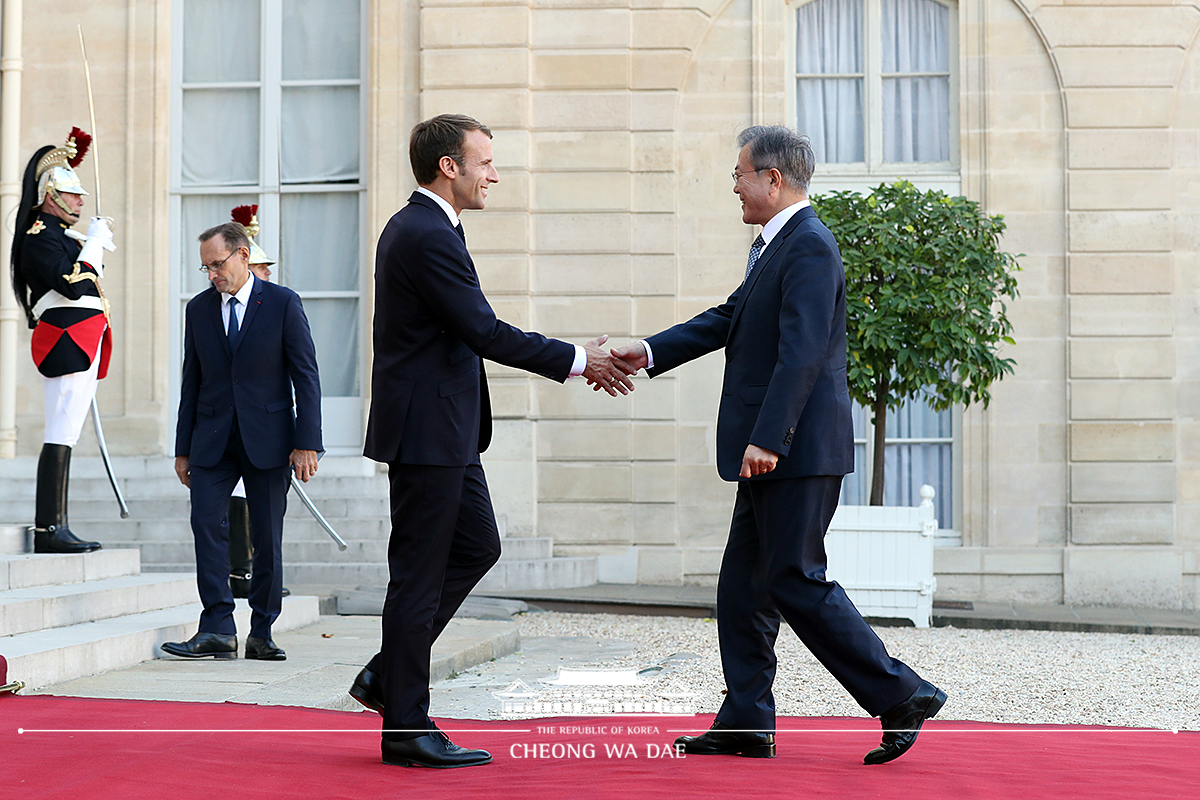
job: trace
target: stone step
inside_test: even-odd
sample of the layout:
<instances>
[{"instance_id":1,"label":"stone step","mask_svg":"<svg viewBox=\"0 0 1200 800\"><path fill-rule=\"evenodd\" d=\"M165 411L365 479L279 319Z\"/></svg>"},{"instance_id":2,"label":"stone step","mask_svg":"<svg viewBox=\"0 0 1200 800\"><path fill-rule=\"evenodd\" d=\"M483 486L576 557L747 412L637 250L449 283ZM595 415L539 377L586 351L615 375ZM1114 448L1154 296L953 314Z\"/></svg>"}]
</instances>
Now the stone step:
<instances>
[{"instance_id":1,"label":"stone step","mask_svg":"<svg viewBox=\"0 0 1200 800\"><path fill-rule=\"evenodd\" d=\"M0 630L9 635L65 626L194 603L199 601L194 573L162 573L126 576L62 585L33 587L0 591Z\"/></svg>"},{"instance_id":2,"label":"stone step","mask_svg":"<svg viewBox=\"0 0 1200 800\"><path fill-rule=\"evenodd\" d=\"M166 479L179 487L174 471L174 458L170 456L121 456L112 459L113 469L119 481L140 481L146 479ZM379 472L375 463L360 456L346 457L330 457L321 458L319 481L337 478L363 478L379 481L386 487L387 479L385 472ZM81 455L77 452L72 455L71 467L72 483L77 479L95 479L107 485L109 480L102 459L97 455ZM21 456L9 459L0 459L0 480L7 482L17 480L35 480L38 456Z\"/></svg>"},{"instance_id":3,"label":"stone step","mask_svg":"<svg viewBox=\"0 0 1200 800\"><path fill-rule=\"evenodd\" d=\"M517 588L534 589L562 588L593 585L598 579L598 561L593 557L557 557L548 559L499 561L474 589L476 593L485 594L490 591L503 591Z\"/></svg>"},{"instance_id":4,"label":"stone step","mask_svg":"<svg viewBox=\"0 0 1200 800\"><path fill-rule=\"evenodd\" d=\"M140 498L124 495L131 516L123 521L119 516L119 507L111 493L107 496L94 499L81 498L72 490L68 503L68 516L72 529L81 523L98 523L118 522L126 524L141 521L178 521L186 524L190 517L190 501L188 495L173 491L154 498ZM386 495L379 497L309 497L326 519L353 518L388 520L390 512ZM33 497L26 499L0 499L0 519L6 522L32 524L34 504ZM312 519L311 513L294 494L288 496L288 508L284 518L293 519Z\"/></svg>"},{"instance_id":5,"label":"stone step","mask_svg":"<svg viewBox=\"0 0 1200 800\"><path fill-rule=\"evenodd\" d=\"M387 479L371 477L331 477L323 475L303 485L306 493L313 498L378 497L386 500L388 491ZM187 498L188 491L171 472L170 476L135 478L118 478L118 483L126 500L131 501L178 495ZM71 502L78 500L108 500L115 503L115 495L107 477L95 478L80 477L72 471L69 492ZM36 479L33 475L26 477L0 477L5 487L4 499L31 503L36 495Z\"/></svg>"},{"instance_id":6,"label":"stone step","mask_svg":"<svg viewBox=\"0 0 1200 800\"><path fill-rule=\"evenodd\" d=\"M187 641L195 632L202 606L197 603L0 638L0 651L7 659L9 680L22 680L31 689L125 667L165 656L158 648L165 641ZM273 633L291 630L317 622L319 614L319 599L313 596L290 596L283 599L282 613L273 625ZM244 646L245 632L249 630L250 609L245 600L238 600L235 615L239 636L239 646Z\"/></svg>"},{"instance_id":7,"label":"stone step","mask_svg":"<svg viewBox=\"0 0 1200 800\"><path fill-rule=\"evenodd\" d=\"M140 555L137 549L104 549L90 553L74 554L38 554L0 555L0 592L42 586L70 584L128 576L138 575L140 568Z\"/></svg>"},{"instance_id":8,"label":"stone step","mask_svg":"<svg viewBox=\"0 0 1200 800\"><path fill-rule=\"evenodd\" d=\"M339 550L333 541L322 533L320 539L301 539L290 525L286 530L283 545L283 557L285 565L291 562L337 563L354 562L386 562L388 542L385 538L360 540L346 536L348 547L345 551ZM140 549L144 565L187 564L194 563L194 546L189 533L186 540L177 535L172 541L138 541L106 540L105 546L125 548L132 547ZM502 560L527 560L552 557L553 541L547 537L516 537L502 539Z\"/></svg>"}]
</instances>

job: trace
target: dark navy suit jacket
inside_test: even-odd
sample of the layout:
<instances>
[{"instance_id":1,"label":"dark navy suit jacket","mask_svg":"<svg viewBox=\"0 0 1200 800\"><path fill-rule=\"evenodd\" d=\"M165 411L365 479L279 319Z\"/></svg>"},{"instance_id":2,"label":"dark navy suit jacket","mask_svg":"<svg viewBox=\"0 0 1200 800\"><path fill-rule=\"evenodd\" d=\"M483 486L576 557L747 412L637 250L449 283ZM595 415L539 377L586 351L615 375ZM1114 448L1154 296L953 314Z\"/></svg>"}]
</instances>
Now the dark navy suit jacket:
<instances>
[{"instance_id":1,"label":"dark navy suit jacket","mask_svg":"<svg viewBox=\"0 0 1200 800\"><path fill-rule=\"evenodd\" d=\"M482 292L472 259L444 210L428 196L414 191L407 206L390 218L378 241L375 274L374 347L371 405L363 455L379 462L417 465L463 467L473 463L490 442L491 422L486 380L481 357L562 382L568 378L576 353L574 345L521 330L499 320Z\"/></svg>"},{"instance_id":2,"label":"dark navy suit jacket","mask_svg":"<svg viewBox=\"0 0 1200 800\"><path fill-rule=\"evenodd\" d=\"M255 278L235 348L231 348L222 320L220 294L212 286L192 299L186 306L182 383L176 438L176 455L188 456L190 464L202 468L215 466L226 449L235 414L247 456L256 468L267 469L287 466L292 449L322 450L319 375L309 325L299 296L293 290Z\"/></svg>"},{"instance_id":3,"label":"dark navy suit jacket","mask_svg":"<svg viewBox=\"0 0 1200 800\"><path fill-rule=\"evenodd\" d=\"M726 359L717 426L717 468L724 480L737 481L745 450L750 443L781 455L777 468L752 480L764 480L821 475L844 475L854 471L851 405L846 382L846 323L844 270L835 239L809 206L797 212L763 250L749 278L725 302L648 339L655 362L651 377L723 347Z\"/></svg>"}]
</instances>

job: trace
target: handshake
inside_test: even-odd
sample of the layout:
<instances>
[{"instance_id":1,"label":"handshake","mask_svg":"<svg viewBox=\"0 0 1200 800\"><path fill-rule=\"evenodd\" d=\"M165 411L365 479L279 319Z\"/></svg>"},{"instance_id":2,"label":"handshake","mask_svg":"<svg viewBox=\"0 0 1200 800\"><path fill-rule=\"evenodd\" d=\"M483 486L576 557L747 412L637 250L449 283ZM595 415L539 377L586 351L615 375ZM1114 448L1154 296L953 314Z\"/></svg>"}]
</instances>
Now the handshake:
<instances>
[{"instance_id":1,"label":"handshake","mask_svg":"<svg viewBox=\"0 0 1200 800\"><path fill-rule=\"evenodd\" d=\"M586 365L582 374L594 391L604 390L614 397L619 393L625 395L635 390L631 377L641 369L648 366L648 357L644 346L638 341L619 349L615 348L605 350L603 346L608 340L608 335L604 334L588 342L584 347L586 354Z\"/></svg>"}]
</instances>

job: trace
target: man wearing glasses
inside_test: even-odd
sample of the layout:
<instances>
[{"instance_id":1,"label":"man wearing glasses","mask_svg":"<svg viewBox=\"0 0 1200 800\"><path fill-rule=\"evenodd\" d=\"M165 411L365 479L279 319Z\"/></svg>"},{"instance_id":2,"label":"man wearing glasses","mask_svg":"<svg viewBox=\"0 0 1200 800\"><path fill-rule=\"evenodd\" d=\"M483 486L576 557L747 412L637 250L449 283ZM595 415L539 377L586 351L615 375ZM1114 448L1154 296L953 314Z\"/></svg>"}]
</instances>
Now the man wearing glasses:
<instances>
[{"instance_id":1,"label":"man wearing glasses","mask_svg":"<svg viewBox=\"0 0 1200 800\"><path fill-rule=\"evenodd\" d=\"M271 639L271 626L280 612L282 600L282 529L291 469L304 482L316 473L321 441L319 378L311 332L299 296L288 288L255 278L250 270L251 245L244 227L233 221L206 230L200 237L201 267L213 285L192 299L186 307L182 382L176 440L176 473L191 493L191 521L195 542L199 594L203 605L197 633L188 641L163 643L162 649L173 656L236 658L238 653L233 596L229 583L229 529L225 518L231 492L240 477L245 483L254 553L248 600L253 613L244 656L251 659L284 660L287 656Z\"/></svg>"},{"instance_id":2,"label":"man wearing glasses","mask_svg":"<svg viewBox=\"0 0 1200 800\"><path fill-rule=\"evenodd\" d=\"M884 732L880 745L866 754L864 764L883 764L904 754L914 743L923 722L941 709L947 695L890 654L839 585L826 579L825 535L837 505L844 475L853 472L853 435L846 375L846 292L842 260L834 238L812 209L806 194L816 161L807 137L782 126L753 126L739 134L739 157L732 178L745 224L763 226L748 255L743 282L725 302L663 332L612 353L653 377L715 350L724 349L726 366L717 423L717 469L723 480L737 482L737 493L717 588L718 634L727 692L709 732L677 738L675 745L689 754L775 757L774 646L782 618L813 654L869 714L880 717Z\"/></svg>"}]
</instances>

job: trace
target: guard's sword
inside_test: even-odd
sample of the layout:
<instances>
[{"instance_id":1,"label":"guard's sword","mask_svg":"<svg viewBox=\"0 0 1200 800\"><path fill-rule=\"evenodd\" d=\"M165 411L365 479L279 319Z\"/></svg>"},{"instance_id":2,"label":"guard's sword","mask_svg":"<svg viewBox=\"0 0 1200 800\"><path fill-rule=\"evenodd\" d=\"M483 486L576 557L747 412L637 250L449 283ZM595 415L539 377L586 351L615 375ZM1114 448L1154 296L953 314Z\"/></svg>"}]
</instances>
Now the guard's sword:
<instances>
[{"instance_id":1,"label":"guard's sword","mask_svg":"<svg viewBox=\"0 0 1200 800\"><path fill-rule=\"evenodd\" d=\"M129 511L115 475L103 432L101 420L97 402L93 395L91 406L91 414L99 450L109 479L120 508L120 515L122 519L129 518Z\"/></svg>"},{"instance_id":2,"label":"guard's sword","mask_svg":"<svg viewBox=\"0 0 1200 800\"><path fill-rule=\"evenodd\" d=\"M338 546L339 550L343 551L347 549L348 545L337 533L315 506L303 488L302 484L293 471L291 475L291 485L302 502L321 526L333 539Z\"/></svg>"}]
</instances>

